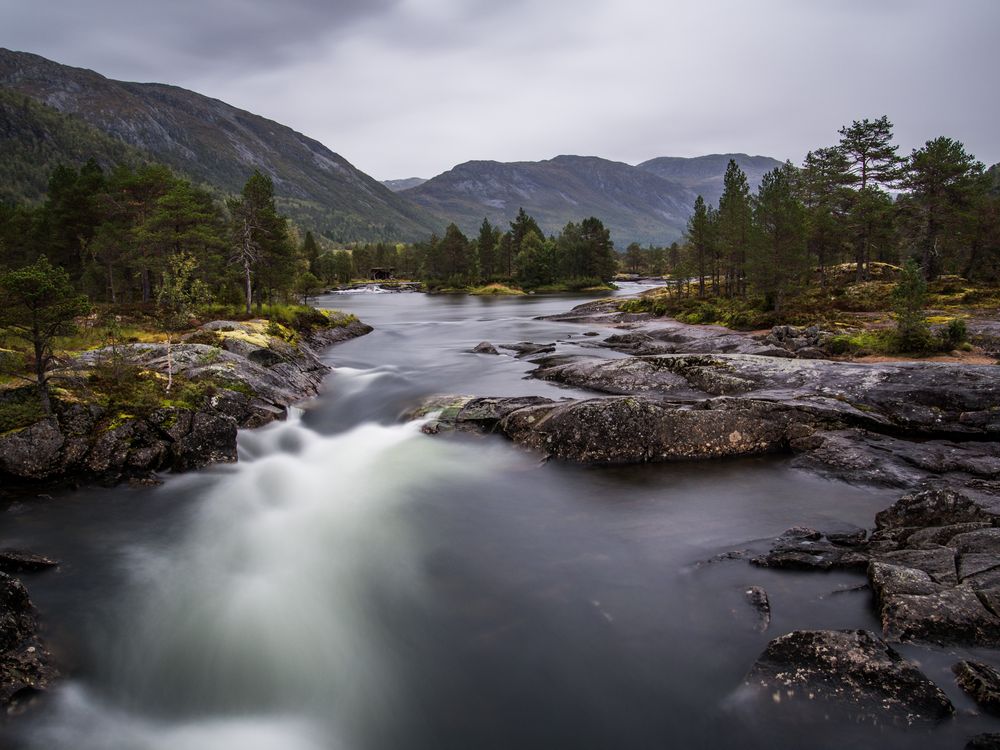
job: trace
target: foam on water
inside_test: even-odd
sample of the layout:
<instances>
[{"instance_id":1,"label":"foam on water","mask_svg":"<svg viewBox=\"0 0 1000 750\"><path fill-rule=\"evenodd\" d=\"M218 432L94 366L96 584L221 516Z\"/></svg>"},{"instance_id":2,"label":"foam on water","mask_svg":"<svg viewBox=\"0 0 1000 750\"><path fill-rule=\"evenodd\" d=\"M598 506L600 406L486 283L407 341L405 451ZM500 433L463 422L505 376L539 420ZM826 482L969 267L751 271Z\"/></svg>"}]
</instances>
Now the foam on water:
<instances>
[{"instance_id":1,"label":"foam on water","mask_svg":"<svg viewBox=\"0 0 1000 750\"><path fill-rule=\"evenodd\" d=\"M367 423L332 436L319 435L295 419L241 437L243 461L216 479L197 506L189 531L178 546L133 557L135 585L124 601L113 653L107 655L109 673L95 683L106 686L101 694L72 682L33 745L50 748L307 749L330 746L330 736L351 736L401 702L393 692L392 666L384 653L373 595L388 592L394 600L420 596L422 583L413 539L403 512L414 492L483 470L484 455L472 460L469 447L422 437L419 422L389 426ZM360 372L339 374L361 389L376 376Z\"/></svg>"}]
</instances>

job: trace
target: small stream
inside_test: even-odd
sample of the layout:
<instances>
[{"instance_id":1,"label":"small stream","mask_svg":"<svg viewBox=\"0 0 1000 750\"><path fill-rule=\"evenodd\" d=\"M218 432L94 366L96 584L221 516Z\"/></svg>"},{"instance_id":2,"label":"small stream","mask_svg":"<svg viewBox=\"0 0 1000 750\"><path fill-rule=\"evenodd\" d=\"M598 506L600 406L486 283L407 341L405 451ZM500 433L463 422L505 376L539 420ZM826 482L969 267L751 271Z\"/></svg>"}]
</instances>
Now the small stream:
<instances>
[{"instance_id":1,"label":"small stream","mask_svg":"<svg viewBox=\"0 0 1000 750\"><path fill-rule=\"evenodd\" d=\"M0 729L0 745L33 750L334 750L530 748L959 748L974 732L990 730L988 720L965 717L934 728L904 730L831 722L821 725L748 709L736 688L768 640L796 628L877 628L860 573L800 574L754 569L743 561L696 563L798 525L843 521L865 526L900 493L826 480L792 468L785 457L601 468L545 463L498 437L463 434L428 436L399 416L431 393L581 397L580 392L524 377L533 365L512 357L469 354L479 341L559 343L558 351L616 354L592 348L594 326L535 320L536 316L564 311L585 297L484 298L411 294L353 294L324 296L320 304L353 312L377 330L325 353L335 368L322 395L284 423L240 434L240 463L172 477L156 488L87 489L44 500L21 500L5 515L0 543L58 557L60 569L23 577L44 618L50 643L71 675L44 705ZM970 707L946 671L956 656L907 647L962 711ZM760 634L742 592L755 583L770 593L774 621Z\"/></svg>"}]
</instances>

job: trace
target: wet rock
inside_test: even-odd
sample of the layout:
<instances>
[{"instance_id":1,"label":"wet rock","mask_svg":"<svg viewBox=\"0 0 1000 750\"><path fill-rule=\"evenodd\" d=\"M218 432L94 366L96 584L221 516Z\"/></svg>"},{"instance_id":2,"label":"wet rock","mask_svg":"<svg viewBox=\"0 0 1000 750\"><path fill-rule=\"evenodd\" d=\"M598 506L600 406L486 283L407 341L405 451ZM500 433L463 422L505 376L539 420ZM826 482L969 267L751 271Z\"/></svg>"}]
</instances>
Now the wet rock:
<instances>
[{"instance_id":1,"label":"wet rock","mask_svg":"<svg viewBox=\"0 0 1000 750\"><path fill-rule=\"evenodd\" d=\"M953 666L957 684L981 706L986 710L995 714L1000 714L1000 673L994 668L984 663L964 660Z\"/></svg>"},{"instance_id":2,"label":"wet rock","mask_svg":"<svg viewBox=\"0 0 1000 750\"><path fill-rule=\"evenodd\" d=\"M919 594L896 593L896 586L905 587L906 583L896 579L891 587L880 587L874 570L870 575L876 594L877 607L885 636L891 640L924 642L940 645L962 645L995 648L1000 644L1000 619L988 609L974 590L965 586L950 588L935 584L939 591ZM915 575L912 569L904 569L910 575Z\"/></svg>"},{"instance_id":3,"label":"wet rock","mask_svg":"<svg viewBox=\"0 0 1000 750\"><path fill-rule=\"evenodd\" d=\"M907 527L941 527L970 522L981 522L992 523L997 517L988 511L965 494L949 489L934 488L905 495L890 507L878 513L875 518L876 529Z\"/></svg>"},{"instance_id":4,"label":"wet rock","mask_svg":"<svg viewBox=\"0 0 1000 750\"><path fill-rule=\"evenodd\" d=\"M830 570L836 568L862 568L868 565L868 557L842 544L836 544L817 530L806 527L792 527L777 538L768 552L751 559L751 564L760 567L806 570Z\"/></svg>"},{"instance_id":5,"label":"wet rock","mask_svg":"<svg viewBox=\"0 0 1000 750\"><path fill-rule=\"evenodd\" d=\"M613 398L553 403L517 409L506 415L498 425L499 430L516 442L556 458L591 463L631 463L759 454L781 450L787 445L784 433L787 418L748 406L744 409L695 410L675 408L657 401L630 397Z\"/></svg>"},{"instance_id":6,"label":"wet rock","mask_svg":"<svg viewBox=\"0 0 1000 750\"><path fill-rule=\"evenodd\" d=\"M521 358L535 355L555 352L556 349L555 344L538 344L530 342L520 342L515 344L501 345L503 349L515 352L516 357Z\"/></svg>"},{"instance_id":7,"label":"wet rock","mask_svg":"<svg viewBox=\"0 0 1000 750\"><path fill-rule=\"evenodd\" d=\"M954 710L946 695L913 665L871 632L860 630L821 630L817 631L796 631L771 641L754 665L746 679L746 684L781 706L790 705L793 711L811 703L833 704L845 711L855 720L879 723L890 721L907 724L917 721L937 721L950 716Z\"/></svg>"},{"instance_id":8,"label":"wet rock","mask_svg":"<svg viewBox=\"0 0 1000 750\"><path fill-rule=\"evenodd\" d=\"M0 436L0 476L23 480L64 481L97 481L108 484L136 477L149 477L161 470L185 471L212 463L236 461L236 429L257 427L286 416L289 405L315 395L329 370L312 348L368 333L372 328L345 316L332 327L310 331L293 344L272 333L265 321L212 321L189 336L185 342L171 345L135 343L119 349L118 355L145 369L198 381L209 381L211 395L194 409L166 407L138 415L118 415L95 405L67 404L55 400L53 417ZM86 352L75 359L74 366L82 375L109 356L105 350Z\"/></svg>"},{"instance_id":9,"label":"wet rock","mask_svg":"<svg viewBox=\"0 0 1000 750\"><path fill-rule=\"evenodd\" d=\"M850 547L857 547L861 546L865 543L867 535L867 530L852 524L841 522L825 524L823 528L823 535L834 545Z\"/></svg>"},{"instance_id":10,"label":"wet rock","mask_svg":"<svg viewBox=\"0 0 1000 750\"><path fill-rule=\"evenodd\" d=\"M24 428L7 432L0 436L0 473L6 473L17 478L32 480L45 478L58 468L60 464L61 450L66 440L55 419L46 419Z\"/></svg>"},{"instance_id":11,"label":"wet rock","mask_svg":"<svg viewBox=\"0 0 1000 750\"><path fill-rule=\"evenodd\" d=\"M33 606L23 585L17 579L0 572L0 706L9 712L17 710L18 705L31 699L35 694L46 689L57 676L51 657L38 636L38 626Z\"/></svg>"},{"instance_id":12,"label":"wet rock","mask_svg":"<svg viewBox=\"0 0 1000 750\"><path fill-rule=\"evenodd\" d=\"M497 355L500 354L495 347L490 343L486 341L482 341L471 350L474 353Z\"/></svg>"},{"instance_id":13,"label":"wet rock","mask_svg":"<svg viewBox=\"0 0 1000 750\"><path fill-rule=\"evenodd\" d=\"M953 536L949 541L948 545L961 553L985 553L1000 556L1000 528L983 528L973 531L969 531Z\"/></svg>"},{"instance_id":14,"label":"wet rock","mask_svg":"<svg viewBox=\"0 0 1000 750\"><path fill-rule=\"evenodd\" d=\"M967 750L1000 750L1000 733L982 733L971 738L964 748Z\"/></svg>"},{"instance_id":15,"label":"wet rock","mask_svg":"<svg viewBox=\"0 0 1000 750\"><path fill-rule=\"evenodd\" d=\"M757 615L756 629L760 632L766 631L770 624L771 618L771 608L769 598L765 590L758 586L751 586L745 590L744 595L749 605L753 608Z\"/></svg>"},{"instance_id":16,"label":"wet rock","mask_svg":"<svg viewBox=\"0 0 1000 750\"><path fill-rule=\"evenodd\" d=\"M58 561L47 557L23 550L3 549L0 553L0 571L8 573L35 572L55 567L59 565Z\"/></svg>"}]
</instances>

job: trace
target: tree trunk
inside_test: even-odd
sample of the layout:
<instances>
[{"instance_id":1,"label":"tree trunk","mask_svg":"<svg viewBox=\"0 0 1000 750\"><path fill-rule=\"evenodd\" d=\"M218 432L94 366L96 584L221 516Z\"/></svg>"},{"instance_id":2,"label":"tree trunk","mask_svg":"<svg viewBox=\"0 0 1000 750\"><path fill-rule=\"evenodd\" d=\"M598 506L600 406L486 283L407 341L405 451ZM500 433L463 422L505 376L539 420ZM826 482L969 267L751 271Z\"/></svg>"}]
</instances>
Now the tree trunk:
<instances>
[{"instance_id":1,"label":"tree trunk","mask_svg":"<svg viewBox=\"0 0 1000 750\"><path fill-rule=\"evenodd\" d=\"M245 311L249 317L252 313L252 286L251 271L249 263L244 263L245 297Z\"/></svg>"},{"instance_id":2,"label":"tree trunk","mask_svg":"<svg viewBox=\"0 0 1000 750\"><path fill-rule=\"evenodd\" d=\"M47 417L52 415L51 403L46 374L46 359L44 355L44 347L41 340L41 335L36 326L34 330L34 339L33 344L35 359L34 367L35 371L37 388L39 400L44 412Z\"/></svg>"}]
</instances>

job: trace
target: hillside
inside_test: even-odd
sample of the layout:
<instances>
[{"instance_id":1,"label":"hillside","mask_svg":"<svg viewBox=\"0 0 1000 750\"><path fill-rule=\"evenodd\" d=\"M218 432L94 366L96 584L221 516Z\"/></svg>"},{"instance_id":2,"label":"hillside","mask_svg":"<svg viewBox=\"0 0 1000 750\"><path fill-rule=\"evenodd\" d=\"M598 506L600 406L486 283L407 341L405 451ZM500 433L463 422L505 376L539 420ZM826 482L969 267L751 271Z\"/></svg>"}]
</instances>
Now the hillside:
<instances>
[{"instance_id":1,"label":"hillside","mask_svg":"<svg viewBox=\"0 0 1000 750\"><path fill-rule=\"evenodd\" d=\"M428 181L424 178L413 177L409 178L383 180L381 183L394 192L398 192L419 186Z\"/></svg>"},{"instance_id":2,"label":"hillside","mask_svg":"<svg viewBox=\"0 0 1000 750\"><path fill-rule=\"evenodd\" d=\"M511 221L521 207L534 216L546 233L555 233L569 221L577 221L590 215L600 218L610 230L619 249L631 242L665 245L682 237L697 194L716 204L723 188L723 177L730 157L746 171L751 188L755 189L764 173L782 163L772 158L740 154L726 154L691 158L663 157L635 166L594 157L560 156L547 161L503 163L491 161L470 161L401 193L432 212L453 219L465 232L475 232L484 217L504 225Z\"/></svg>"},{"instance_id":3,"label":"hillside","mask_svg":"<svg viewBox=\"0 0 1000 750\"><path fill-rule=\"evenodd\" d=\"M25 200L32 202L40 201L46 193L49 175L60 163L79 167L92 158L105 169L118 164L136 165L144 159L140 152L109 136L75 117L64 115L23 95L0 89L0 202Z\"/></svg>"},{"instance_id":4,"label":"hillside","mask_svg":"<svg viewBox=\"0 0 1000 750\"><path fill-rule=\"evenodd\" d=\"M767 172L781 166L782 162L772 158L763 156L750 156L746 154L713 154L689 158L679 157L659 157L640 163L637 167L665 179L674 181L701 195L710 204L717 204L723 190L723 180L728 163L731 159L736 161L747 177L751 190L755 192L762 178Z\"/></svg>"},{"instance_id":5,"label":"hillside","mask_svg":"<svg viewBox=\"0 0 1000 750\"><path fill-rule=\"evenodd\" d=\"M111 80L92 71L61 65L38 56L0 48L0 88L26 95L63 113L74 115L95 128L194 179L230 193L237 192L255 168L272 176L282 209L301 224L336 240L420 239L430 233L439 223L320 143L275 122L184 89L156 83L129 83ZM32 138L30 129L14 131L0 146L0 157L7 159L9 144ZM10 119L11 127L19 127L19 119Z\"/></svg>"},{"instance_id":6,"label":"hillside","mask_svg":"<svg viewBox=\"0 0 1000 750\"><path fill-rule=\"evenodd\" d=\"M616 245L622 247L632 241L643 243L667 243L681 236L696 195L684 186L623 163L592 157L560 156L547 161L504 163L489 161L474 161L461 164L415 188L401 193L434 213L452 218L466 233L476 230L485 216L495 223L506 224L514 218L521 207L533 215L545 233L555 233L569 222L596 215L610 229Z\"/></svg>"}]
</instances>

